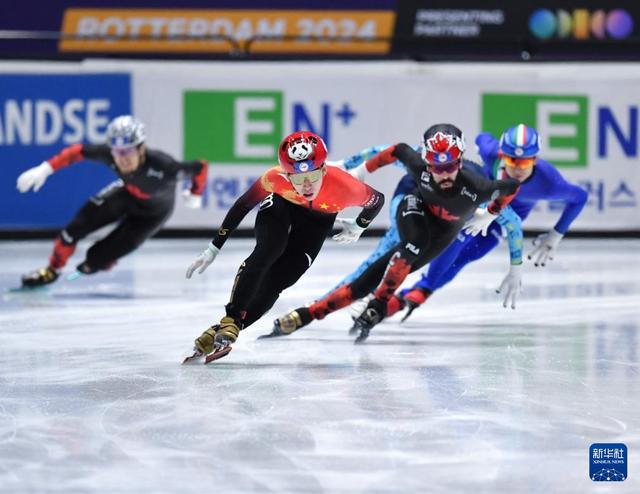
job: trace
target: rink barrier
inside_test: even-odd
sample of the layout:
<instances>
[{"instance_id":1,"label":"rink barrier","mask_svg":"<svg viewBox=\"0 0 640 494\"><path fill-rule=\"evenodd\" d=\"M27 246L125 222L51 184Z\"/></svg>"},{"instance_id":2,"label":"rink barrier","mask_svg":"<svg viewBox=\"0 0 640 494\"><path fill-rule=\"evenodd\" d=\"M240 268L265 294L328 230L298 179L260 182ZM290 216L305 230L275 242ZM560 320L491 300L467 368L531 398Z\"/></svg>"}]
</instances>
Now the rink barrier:
<instances>
[{"instance_id":1,"label":"rink barrier","mask_svg":"<svg viewBox=\"0 0 640 494\"><path fill-rule=\"evenodd\" d=\"M521 121L537 128L542 136L542 157L556 165L565 178L588 191L588 204L570 228L579 231L640 231L640 137L636 96L640 64L608 64L605 72L600 64L423 64L412 62L307 62L302 70L291 71L292 64L257 62L155 62L94 60L83 63L0 63L0 82L4 98L0 103L1 162L0 230L63 228L80 205L100 189L100 185L77 187L79 176L106 169L100 165L79 163L52 175L39 193L19 194L15 187L17 176L76 139L77 119L95 98L105 102L83 135L98 143L109 118L130 108L147 126L149 147L160 149L179 159L205 159L211 164L202 210L189 210L178 196L174 213L165 228L212 230L219 226L230 207L258 177L277 162L277 149L282 136L296 129L309 129L323 136L333 160L343 159L371 146L403 141L416 146L426 122L451 121L466 132L468 159L479 160L472 142L480 130L499 135L505 128ZM78 90L67 94L70 84L49 84L53 77L83 78L93 73L101 78L114 73L131 82L121 86L85 84L93 93L76 102ZM526 228L543 230L553 227L562 213L562 204L542 202L526 220ZM368 178L369 184L390 197L403 172L397 167L385 167ZM59 131L53 140L50 122L39 117L54 113L61 116ZM383 228L389 226L388 207L376 219L372 227ZM252 210L242 224L251 227L256 215ZM77 194L76 202L69 204L70 191ZM348 209L343 216L355 216L357 211ZM116 103L130 100L130 106ZM27 80L19 86L14 80Z\"/></svg>"},{"instance_id":2,"label":"rink barrier","mask_svg":"<svg viewBox=\"0 0 640 494\"><path fill-rule=\"evenodd\" d=\"M47 240L52 240L59 234L59 230L16 230L12 231L0 230L0 241ZM631 239L640 238L640 230L614 231L595 230L593 231L569 231L565 236L565 238L587 239L592 238L610 238ZM172 228L170 229L162 229L152 237L152 238L165 239L212 238L212 231L199 229L183 228ZM376 238L382 237L387 231L381 228L368 228L361 237ZM231 238L255 238L254 229L241 229L236 230L233 234ZM549 230L525 230L524 233L525 238L534 238L541 234L545 233ZM335 230L326 237L329 238L338 231Z\"/></svg>"}]
</instances>

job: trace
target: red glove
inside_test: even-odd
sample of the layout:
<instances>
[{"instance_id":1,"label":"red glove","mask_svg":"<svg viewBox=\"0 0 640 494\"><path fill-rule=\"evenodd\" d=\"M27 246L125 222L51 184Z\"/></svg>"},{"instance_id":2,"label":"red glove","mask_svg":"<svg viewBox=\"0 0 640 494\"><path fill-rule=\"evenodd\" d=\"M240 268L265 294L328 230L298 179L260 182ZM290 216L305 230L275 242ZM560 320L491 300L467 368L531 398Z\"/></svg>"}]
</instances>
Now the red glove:
<instances>
[{"instance_id":1,"label":"red glove","mask_svg":"<svg viewBox=\"0 0 640 494\"><path fill-rule=\"evenodd\" d=\"M194 195L202 195L204 192L206 187L208 170L209 165L207 161L201 160L202 165L201 171L197 174L193 176L192 181L192 186L189 192Z\"/></svg>"}]
</instances>

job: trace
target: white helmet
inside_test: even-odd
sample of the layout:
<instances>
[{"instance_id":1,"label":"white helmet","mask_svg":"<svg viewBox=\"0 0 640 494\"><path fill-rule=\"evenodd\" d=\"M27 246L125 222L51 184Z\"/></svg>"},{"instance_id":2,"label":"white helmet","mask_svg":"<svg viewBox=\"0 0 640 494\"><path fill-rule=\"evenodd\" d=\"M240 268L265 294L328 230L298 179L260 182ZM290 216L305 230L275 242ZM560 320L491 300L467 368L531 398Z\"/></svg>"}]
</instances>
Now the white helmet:
<instances>
[{"instance_id":1,"label":"white helmet","mask_svg":"<svg viewBox=\"0 0 640 494\"><path fill-rule=\"evenodd\" d=\"M144 124L139 120L130 115L125 115L114 118L107 127L107 142L110 148L125 148L137 146L143 143L146 137Z\"/></svg>"}]
</instances>

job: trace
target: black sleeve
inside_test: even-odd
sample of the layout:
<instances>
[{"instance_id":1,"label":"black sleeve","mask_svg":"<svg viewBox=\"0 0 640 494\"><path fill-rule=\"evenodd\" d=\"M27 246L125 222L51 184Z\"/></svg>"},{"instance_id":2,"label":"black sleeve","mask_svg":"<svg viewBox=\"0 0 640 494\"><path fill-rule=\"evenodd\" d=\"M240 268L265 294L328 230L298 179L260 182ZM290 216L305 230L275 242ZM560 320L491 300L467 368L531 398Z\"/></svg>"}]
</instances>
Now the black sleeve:
<instances>
[{"instance_id":1,"label":"black sleeve","mask_svg":"<svg viewBox=\"0 0 640 494\"><path fill-rule=\"evenodd\" d=\"M199 160L192 160L188 161L174 161L174 167L179 171L185 172L190 176L194 176L200 173L203 167L204 162Z\"/></svg>"},{"instance_id":2,"label":"black sleeve","mask_svg":"<svg viewBox=\"0 0 640 494\"><path fill-rule=\"evenodd\" d=\"M180 173L185 173L192 178L198 177L203 174L206 179L206 161L196 160L178 161L170 155L162 151L148 149L147 152L147 158L152 165L163 169L166 172L175 177Z\"/></svg>"},{"instance_id":3,"label":"black sleeve","mask_svg":"<svg viewBox=\"0 0 640 494\"><path fill-rule=\"evenodd\" d=\"M97 145L95 144L83 144L81 152L83 157L90 160L100 161L109 164L114 163L109 146L102 144Z\"/></svg>"},{"instance_id":4,"label":"black sleeve","mask_svg":"<svg viewBox=\"0 0 640 494\"><path fill-rule=\"evenodd\" d=\"M242 196L240 196L235 202L227 213L221 225L212 241L213 245L220 249L226 241L231 233L235 230L247 214L261 201L269 194L262 185L259 178Z\"/></svg>"},{"instance_id":5,"label":"black sleeve","mask_svg":"<svg viewBox=\"0 0 640 494\"><path fill-rule=\"evenodd\" d=\"M398 143L391 154L404 164L408 171L419 183L422 172L426 171L426 165L420 154L409 145L405 143Z\"/></svg>"},{"instance_id":6,"label":"black sleeve","mask_svg":"<svg viewBox=\"0 0 640 494\"><path fill-rule=\"evenodd\" d=\"M487 208L489 212L496 215L513 200L520 188L520 182L514 179L509 178L504 180L494 180L495 188L498 192L497 197L494 191L491 197L493 200L491 204L489 204Z\"/></svg>"},{"instance_id":7,"label":"black sleeve","mask_svg":"<svg viewBox=\"0 0 640 494\"><path fill-rule=\"evenodd\" d=\"M356 219L356 224L362 228L367 228L374 218L378 215L384 204L385 200L384 195L375 189L372 189L372 194L369 200L364 205L362 210Z\"/></svg>"}]
</instances>

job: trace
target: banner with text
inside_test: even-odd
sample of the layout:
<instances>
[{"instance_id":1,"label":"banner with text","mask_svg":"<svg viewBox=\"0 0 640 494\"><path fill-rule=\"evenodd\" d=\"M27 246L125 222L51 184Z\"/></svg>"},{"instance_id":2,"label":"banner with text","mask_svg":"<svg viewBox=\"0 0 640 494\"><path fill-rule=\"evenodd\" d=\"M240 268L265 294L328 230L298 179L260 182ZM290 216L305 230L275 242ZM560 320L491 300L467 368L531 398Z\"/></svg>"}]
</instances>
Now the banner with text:
<instances>
[{"instance_id":1,"label":"banner with text","mask_svg":"<svg viewBox=\"0 0 640 494\"><path fill-rule=\"evenodd\" d=\"M522 121L538 128L543 138L543 156L554 162L568 179L581 185L590 192L589 203L573 226L580 230L639 230L640 171L638 167L638 116L635 88L640 75L640 65L611 65L605 74L598 65L581 64L569 67L561 65L466 64L462 65L402 63L369 64L364 63L307 63L304 70L282 77L291 68L290 64L249 63L245 64L207 64L181 65L181 72L168 70L160 81L151 70L136 72L135 102L141 117L150 120L158 141L184 153L185 158L205 157L212 163L207 214L178 208L169 226L210 226L219 224L230 203L245 190L249 182L276 163L276 149L282 136L297 129L310 129L322 135L329 147L331 159L339 160L372 145L401 142L417 145L424 129L435 122L449 121L460 126L466 133L470 157L476 159L472 140L483 129L497 136L505 129ZM549 229L560 215L561 204L541 202L526 223L530 229ZM390 197L402 172L394 168L370 176L371 183ZM376 220L374 227L390 224L386 213ZM576 70L582 75L575 80Z\"/></svg>"},{"instance_id":2,"label":"banner with text","mask_svg":"<svg viewBox=\"0 0 640 494\"><path fill-rule=\"evenodd\" d=\"M105 9L69 8L65 12L61 31L69 37L60 41L59 48L62 52L227 52L242 50L254 53L297 53L388 54L395 21L395 12L391 10L267 10L157 9ZM250 45L245 43L253 38Z\"/></svg>"},{"instance_id":3,"label":"banner with text","mask_svg":"<svg viewBox=\"0 0 640 494\"><path fill-rule=\"evenodd\" d=\"M521 122L537 127L543 140L542 156L554 163L565 177L589 190L589 203L571 228L578 230L640 230L640 190L638 106L635 89L640 78L640 65L607 65L607 71L597 64L556 65L552 64L422 64L409 62L367 63L306 63L303 70L292 71L292 63L172 63L123 61L98 61L84 64L81 70L126 70L133 75L133 112L148 125L148 145L185 159L204 158L211 162L205 209L193 212L179 202L168 226L183 228L216 228L235 199L270 166L275 166L277 146L284 134L305 128L320 133L327 143L332 161L342 159L370 146L402 142L417 145L425 128L436 122L452 122L464 130L468 146L467 157L477 159L472 142L479 131L490 131L497 137L506 128ZM554 225L561 213L562 204L541 202L524 225L531 229L547 229ZM403 171L388 166L369 177L370 183L390 197ZM373 223L374 228L390 224L385 212ZM12 161L25 163L33 160L13 156ZM252 218L246 219L242 227L251 227ZM4 130L10 114L5 109Z\"/></svg>"},{"instance_id":4,"label":"banner with text","mask_svg":"<svg viewBox=\"0 0 640 494\"><path fill-rule=\"evenodd\" d=\"M491 0L480 4L470 0L460 0L455 2L440 0L399 0L397 8L396 40L393 51L402 52L405 47L415 47L417 42L423 42L427 51L429 39L439 38L459 41L470 40L503 43L505 47L512 43L522 43L527 39L537 42L554 41L571 41L575 50L580 50L582 41L590 42L584 49L593 51L593 46L600 42L604 44L622 40L630 41L640 35L640 9L637 2L630 0L617 0L613 2L605 2L601 0L584 0L580 2L563 0L554 2L532 1L519 3Z\"/></svg>"},{"instance_id":5,"label":"banner with text","mask_svg":"<svg viewBox=\"0 0 640 494\"><path fill-rule=\"evenodd\" d=\"M104 143L107 123L114 117L131 112L130 75L125 73L79 74L41 73L4 73L0 71L0 228L8 229L25 228L49 228L62 226L72 218L78 208L92 195L115 178L115 174L106 166L83 163L60 171L49 178L40 191L21 194L16 189L16 180L21 173L60 152L64 147L77 143Z\"/></svg>"}]
</instances>

